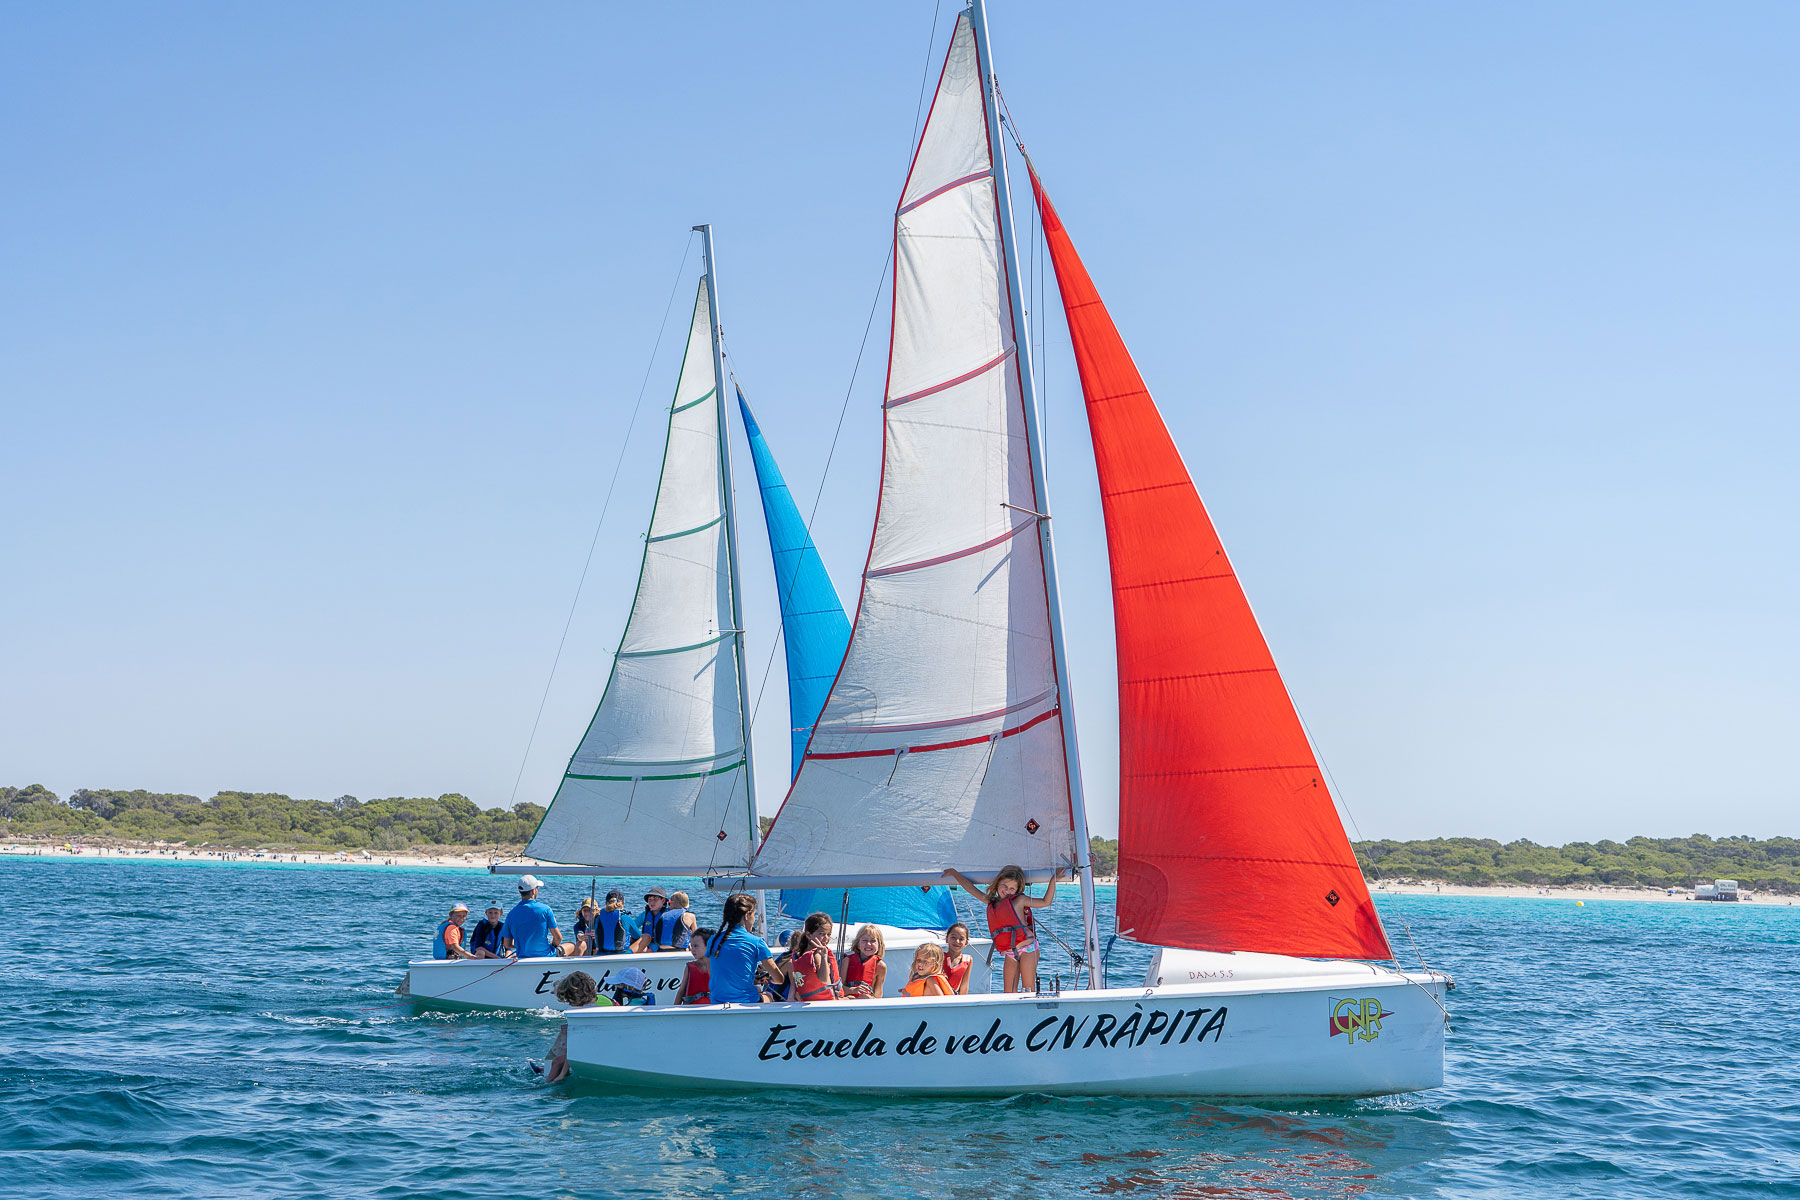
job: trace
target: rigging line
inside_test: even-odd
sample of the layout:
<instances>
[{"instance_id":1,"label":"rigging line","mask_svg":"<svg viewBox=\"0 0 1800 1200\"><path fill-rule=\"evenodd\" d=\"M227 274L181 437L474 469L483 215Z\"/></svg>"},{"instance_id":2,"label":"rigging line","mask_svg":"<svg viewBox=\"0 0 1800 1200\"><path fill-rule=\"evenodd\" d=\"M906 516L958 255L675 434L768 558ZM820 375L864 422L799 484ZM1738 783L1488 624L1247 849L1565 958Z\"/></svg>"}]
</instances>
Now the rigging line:
<instances>
[{"instance_id":1,"label":"rigging line","mask_svg":"<svg viewBox=\"0 0 1800 1200\"><path fill-rule=\"evenodd\" d=\"M805 523L806 537L811 540L813 527L838 444L874 320L887 280L894 253L894 238L890 236L858 351L837 420L832 439L811 507ZM909 160L917 143L923 118L925 92L928 86L942 0L936 0L915 110L915 122L906 147ZM775 657L783 644L785 633L784 627L772 644L761 678L748 723L752 733L761 708ZM785 609L800 576L796 571L787 596L782 598L778 613ZM729 354L727 342L722 330L719 335L721 348L727 351L726 357L734 366L735 358ZM731 791L724 803L727 812L734 799L738 781L734 778ZM732 378L735 387L738 382L733 369ZM716 844L712 855L715 861L718 848Z\"/></svg>"},{"instance_id":2,"label":"rigging line","mask_svg":"<svg viewBox=\"0 0 1800 1200\"><path fill-rule=\"evenodd\" d=\"M600 511L565 623L508 803L509 807L515 802L554 679L591 565L592 559L627 451L631 434L639 415L672 308L686 270L686 263L691 255L694 233L690 231L684 250L645 372Z\"/></svg>"}]
</instances>

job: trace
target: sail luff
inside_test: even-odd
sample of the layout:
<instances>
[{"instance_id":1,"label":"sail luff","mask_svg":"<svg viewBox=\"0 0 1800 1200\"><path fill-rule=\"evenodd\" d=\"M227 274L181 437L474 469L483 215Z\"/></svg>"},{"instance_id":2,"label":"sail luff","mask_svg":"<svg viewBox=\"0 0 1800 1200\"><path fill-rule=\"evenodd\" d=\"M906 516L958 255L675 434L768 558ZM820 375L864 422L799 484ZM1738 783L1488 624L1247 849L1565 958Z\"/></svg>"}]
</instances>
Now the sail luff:
<instances>
[{"instance_id":1,"label":"sail luff","mask_svg":"<svg viewBox=\"0 0 1800 1200\"><path fill-rule=\"evenodd\" d=\"M1029 331L1029 317L1017 258L1009 170L1004 142L996 136L1001 127L997 93L997 76L993 66L984 0L972 0L972 25L981 73L990 156L995 170L995 206L1003 249L1015 348L1025 348L1014 355L1024 410L1023 425L1031 464L1051 643L1060 705L1065 773L1070 804L1076 870L1082 904L1085 956L1091 987L1102 986L1095 890L1073 694L1069 679L1048 494L1047 474L1038 424L1040 410Z\"/></svg>"},{"instance_id":2,"label":"sail luff","mask_svg":"<svg viewBox=\"0 0 1800 1200\"><path fill-rule=\"evenodd\" d=\"M1158 410L1035 172L1031 178L1070 333L1086 404L1107 533L1118 659L1120 736L1120 871L1116 924L1142 943L1215 951L1249 951L1315 957L1390 959L1392 951L1304 729L1201 499Z\"/></svg>"}]
</instances>

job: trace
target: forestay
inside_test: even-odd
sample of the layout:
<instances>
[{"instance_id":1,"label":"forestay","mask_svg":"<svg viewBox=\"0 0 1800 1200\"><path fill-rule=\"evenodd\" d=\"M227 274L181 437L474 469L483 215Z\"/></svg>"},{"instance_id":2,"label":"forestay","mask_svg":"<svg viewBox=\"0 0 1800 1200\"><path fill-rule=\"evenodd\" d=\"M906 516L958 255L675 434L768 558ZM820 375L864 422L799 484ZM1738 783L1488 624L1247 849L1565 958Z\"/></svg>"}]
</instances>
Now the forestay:
<instances>
[{"instance_id":1,"label":"forestay","mask_svg":"<svg viewBox=\"0 0 1800 1200\"><path fill-rule=\"evenodd\" d=\"M734 638L741 636L734 615L727 525L729 500L722 445L722 407L717 396L708 292L701 283L670 417L662 471L633 606L600 703L525 854L544 860L630 870L699 874L743 867L750 853L744 742Z\"/></svg>"},{"instance_id":2,"label":"forestay","mask_svg":"<svg viewBox=\"0 0 1800 1200\"><path fill-rule=\"evenodd\" d=\"M895 218L894 301L878 511L849 649L783 806L754 864L760 876L936 877L945 864L980 872L1013 862L1038 871L1074 862L1072 816L1015 334L1000 244L992 152L973 32L966 13L959 20Z\"/></svg>"}]
</instances>

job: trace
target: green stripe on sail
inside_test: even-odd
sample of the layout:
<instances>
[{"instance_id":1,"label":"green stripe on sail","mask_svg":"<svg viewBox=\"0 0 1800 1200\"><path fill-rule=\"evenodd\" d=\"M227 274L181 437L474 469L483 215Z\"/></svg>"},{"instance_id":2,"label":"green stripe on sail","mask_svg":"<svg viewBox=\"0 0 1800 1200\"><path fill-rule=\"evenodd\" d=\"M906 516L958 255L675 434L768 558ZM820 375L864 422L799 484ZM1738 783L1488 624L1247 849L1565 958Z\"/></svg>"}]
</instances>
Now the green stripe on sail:
<instances>
[{"instance_id":1,"label":"green stripe on sail","mask_svg":"<svg viewBox=\"0 0 1800 1200\"><path fill-rule=\"evenodd\" d=\"M566 773L564 779L606 781L653 781L698 778L720 774L740 769L746 764L741 759L737 762L709 770L672 774L634 776L630 775L597 775Z\"/></svg>"},{"instance_id":2,"label":"green stripe on sail","mask_svg":"<svg viewBox=\"0 0 1800 1200\"><path fill-rule=\"evenodd\" d=\"M715 645L731 635L730 631L704 641L688 645L662 649L635 651L618 651L616 658L643 658L685 652Z\"/></svg>"},{"instance_id":3,"label":"green stripe on sail","mask_svg":"<svg viewBox=\"0 0 1800 1200\"><path fill-rule=\"evenodd\" d=\"M646 540L651 543L661 542L678 538L700 532L715 527L725 519L723 513L721 515L699 526L667 534L649 536Z\"/></svg>"},{"instance_id":4,"label":"green stripe on sail","mask_svg":"<svg viewBox=\"0 0 1800 1200\"><path fill-rule=\"evenodd\" d=\"M671 413L679 413L692 408L711 399L715 394L716 390L715 386L696 399L673 408Z\"/></svg>"}]
</instances>

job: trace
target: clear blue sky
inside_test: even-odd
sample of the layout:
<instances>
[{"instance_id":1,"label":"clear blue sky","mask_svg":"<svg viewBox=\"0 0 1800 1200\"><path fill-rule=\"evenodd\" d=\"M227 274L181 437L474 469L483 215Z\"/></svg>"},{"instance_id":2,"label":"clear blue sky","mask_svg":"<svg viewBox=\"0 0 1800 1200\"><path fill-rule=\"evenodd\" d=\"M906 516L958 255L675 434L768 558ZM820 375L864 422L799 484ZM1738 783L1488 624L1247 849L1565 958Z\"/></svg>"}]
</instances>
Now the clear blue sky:
<instances>
[{"instance_id":1,"label":"clear blue sky","mask_svg":"<svg viewBox=\"0 0 1800 1200\"><path fill-rule=\"evenodd\" d=\"M885 254L932 21L931 5L30 4L11 0L0 50L0 418L7 480L0 515L0 783L371 796L461 791L488 805L506 801L691 223L717 226L726 335L769 438L803 499L817 483ZM1800 281L1800 9L1788 4L1081 4L993 0L997 63L1012 110L1206 497L1314 736L1363 835L1534 838L1797 832ZM1083 745L1096 830L1114 829L1114 717L1104 551L1078 391L1057 318L1046 357L1051 471ZM596 700L632 585L674 369L666 339L519 796L544 802ZM886 306L870 338L815 533L850 601L874 506ZM773 650L770 572L748 476L740 488L755 673ZM766 811L786 781L785 694L777 661L757 738Z\"/></svg>"}]
</instances>

